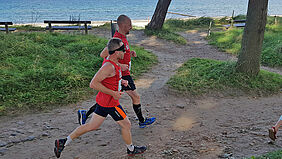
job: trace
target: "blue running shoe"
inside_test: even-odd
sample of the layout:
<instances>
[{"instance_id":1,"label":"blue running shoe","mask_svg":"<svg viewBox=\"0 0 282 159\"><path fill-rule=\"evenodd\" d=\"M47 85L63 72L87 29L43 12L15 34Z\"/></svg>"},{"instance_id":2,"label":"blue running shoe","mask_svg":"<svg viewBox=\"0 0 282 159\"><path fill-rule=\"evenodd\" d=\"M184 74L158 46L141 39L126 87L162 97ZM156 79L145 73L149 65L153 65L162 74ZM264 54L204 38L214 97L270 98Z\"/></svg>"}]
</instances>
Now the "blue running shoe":
<instances>
[{"instance_id":1,"label":"blue running shoe","mask_svg":"<svg viewBox=\"0 0 282 159\"><path fill-rule=\"evenodd\" d=\"M86 116L86 110L78 110L78 121L80 125L84 125L87 119Z\"/></svg>"},{"instance_id":2,"label":"blue running shoe","mask_svg":"<svg viewBox=\"0 0 282 159\"><path fill-rule=\"evenodd\" d=\"M152 118L146 118L144 122L142 123L143 122L139 122L139 126L140 128L144 128L147 126L145 125L150 125L155 122L156 118L154 117L150 117Z\"/></svg>"}]
</instances>

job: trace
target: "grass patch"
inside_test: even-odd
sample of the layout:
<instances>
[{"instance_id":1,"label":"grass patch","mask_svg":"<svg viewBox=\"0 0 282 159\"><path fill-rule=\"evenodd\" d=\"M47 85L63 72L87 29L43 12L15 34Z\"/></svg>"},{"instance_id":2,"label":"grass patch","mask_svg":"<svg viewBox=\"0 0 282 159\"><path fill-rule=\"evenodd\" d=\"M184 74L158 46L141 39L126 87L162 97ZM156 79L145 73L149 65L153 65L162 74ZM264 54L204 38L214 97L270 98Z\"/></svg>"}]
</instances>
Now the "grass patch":
<instances>
[{"instance_id":1,"label":"grass patch","mask_svg":"<svg viewBox=\"0 0 282 159\"><path fill-rule=\"evenodd\" d=\"M253 156L247 159L281 159L282 157L282 150L277 150L279 151L270 152L266 154L259 156L254 157L256 156Z\"/></svg>"},{"instance_id":2,"label":"grass patch","mask_svg":"<svg viewBox=\"0 0 282 159\"><path fill-rule=\"evenodd\" d=\"M146 28L145 29L145 34L151 36L156 36L159 38L175 42L175 43L183 45L187 44L187 42L185 38L175 32L179 31L183 31L191 29L202 28L208 28L209 26L210 21L213 21L213 19L206 17L201 17L201 18L185 20L171 19L166 20L164 24L162 29L158 30L153 30Z\"/></svg>"},{"instance_id":3,"label":"grass patch","mask_svg":"<svg viewBox=\"0 0 282 159\"><path fill-rule=\"evenodd\" d=\"M157 36L158 38L167 40L172 41L178 44L182 44L183 45L187 43L186 39L180 35L168 29L153 30L149 29L145 29L144 31L146 35L153 36Z\"/></svg>"},{"instance_id":4,"label":"grass patch","mask_svg":"<svg viewBox=\"0 0 282 159\"><path fill-rule=\"evenodd\" d=\"M106 23L102 25L96 26L93 28L101 28L109 30L111 30L111 23L110 22L106 22ZM134 26L133 24L132 29L133 30L139 30L144 29L144 27Z\"/></svg>"},{"instance_id":5,"label":"grass patch","mask_svg":"<svg viewBox=\"0 0 282 159\"><path fill-rule=\"evenodd\" d=\"M262 48L262 52L261 61L262 65L267 66L275 67L276 66L281 67L282 65L282 42L281 44L282 38L282 25L271 25L267 24ZM217 46L220 50L236 55L238 55L240 51L243 32L243 29L234 28L232 29L228 29L227 31L213 32L209 38L209 44Z\"/></svg>"},{"instance_id":6,"label":"grass patch","mask_svg":"<svg viewBox=\"0 0 282 159\"><path fill-rule=\"evenodd\" d=\"M185 63L178 69L177 74L172 77L168 82L171 87L175 89L183 92L187 92L193 95L200 95L214 90L221 91L228 90L229 88L233 89L237 89L249 93L267 95L278 93L282 87L282 76L277 74L261 70L257 77L252 77L239 73L235 72L235 62L225 62L207 59L193 58Z\"/></svg>"},{"instance_id":7,"label":"grass patch","mask_svg":"<svg viewBox=\"0 0 282 159\"><path fill-rule=\"evenodd\" d=\"M106 23L102 25L96 26L93 28L101 28L109 30L111 30L111 23L110 22L106 22Z\"/></svg>"},{"instance_id":8,"label":"grass patch","mask_svg":"<svg viewBox=\"0 0 282 159\"><path fill-rule=\"evenodd\" d=\"M206 17L200 17L200 18L184 20L174 19L169 19L165 21L164 26L165 29L169 29L173 31L183 31L193 29L201 28L201 29L210 27L209 26L210 22L213 22L213 26L214 24L214 20L212 18Z\"/></svg>"},{"instance_id":9,"label":"grass patch","mask_svg":"<svg viewBox=\"0 0 282 159\"><path fill-rule=\"evenodd\" d=\"M29 25L15 25L11 27L18 29L16 30L20 31L45 31L45 27L40 27Z\"/></svg>"},{"instance_id":10,"label":"grass patch","mask_svg":"<svg viewBox=\"0 0 282 159\"><path fill-rule=\"evenodd\" d=\"M89 87L89 83L96 71L100 68L103 59L99 55L105 46L108 40L90 35L69 35L57 33L40 33L16 33L10 34L0 33L0 47L1 61L0 68L0 114L7 112L15 111L42 110L51 108L59 105L76 102L93 92ZM133 69L135 76L139 75L147 69L156 61L156 57L141 48L136 48L138 58L133 60ZM143 64L143 60L147 60ZM135 49L134 45L132 48Z\"/></svg>"},{"instance_id":11,"label":"grass patch","mask_svg":"<svg viewBox=\"0 0 282 159\"><path fill-rule=\"evenodd\" d=\"M228 29L230 30L219 32L212 32L211 36L209 36L209 44L217 46L221 51L225 51L232 54L237 55L239 52L241 48L241 43L242 39L243 29Z\"/></svg>"}]
</instances>

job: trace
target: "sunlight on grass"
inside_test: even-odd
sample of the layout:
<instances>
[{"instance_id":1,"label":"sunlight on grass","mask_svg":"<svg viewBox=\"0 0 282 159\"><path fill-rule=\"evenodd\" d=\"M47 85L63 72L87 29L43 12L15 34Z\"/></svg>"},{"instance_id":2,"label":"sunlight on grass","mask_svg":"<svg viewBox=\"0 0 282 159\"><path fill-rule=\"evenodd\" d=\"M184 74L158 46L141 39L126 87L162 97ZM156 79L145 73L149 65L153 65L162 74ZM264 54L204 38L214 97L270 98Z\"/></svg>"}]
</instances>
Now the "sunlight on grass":
<instances>
[{"instance_id":1,"label":"sunlight on grass","mask_svg":"<svg viewBox=\"0 0 282 159\"><path fill-rule=\"evenodd\" d=\"M282 76L278 74L273 73L262 70L259 72L258 76L254 77L250 77L244 74L236 72L235 69L236 63L229 61L225 62L214 60L207 59L193 58L184 63L177 71L177 72L168 82L169 86L175 89L180 91L189 93L193 95L197 95L213 91L223 91L231 89L235 89L251 94L269 95L279 93L282 86Z\"/></svg>"}]
</instances>

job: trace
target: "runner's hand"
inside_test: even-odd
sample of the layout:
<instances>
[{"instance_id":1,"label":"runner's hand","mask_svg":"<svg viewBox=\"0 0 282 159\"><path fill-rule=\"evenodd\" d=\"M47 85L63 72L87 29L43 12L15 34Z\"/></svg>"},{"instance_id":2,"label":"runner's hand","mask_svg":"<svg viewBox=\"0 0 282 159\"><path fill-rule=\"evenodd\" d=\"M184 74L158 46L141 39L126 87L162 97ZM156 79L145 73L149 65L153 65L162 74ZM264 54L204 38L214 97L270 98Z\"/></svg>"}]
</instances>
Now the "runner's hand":
<instances>
[{"instance_id":1,"label":"runner's hand","mask_svg":"<svg viewBox=\"0 0 282 159\"><path fill-rule=\"evenodd\" d=\"M136 57L137 57L137 55L135 51L130 51L131 56Z\"/></svg>"},{"instance_id":2,"label":"runner's hand","mask_svg":"<svg viewBox=\"0 0 282 159\"><path fill-rule=\"evenodd\" d=\"M127 80L123 80L122 78L121 84L126 87L128 86L128 81Z\"/></svg>"},{"instance_id":3,"label":"runner's hand","mask_svg":"<svg viewBox=\"0 0 282 159\"><path fill-rule=\"evenodd\" d=\"M113 98L116 100L120 99L122 95L123 93L124 95L124 92L116 91L114 91Z\"/></svg>"},{"instance_id":4,"label":"runner's hand","mask_svg":"<svg viewBox=\"0 0 282 159\"><path fill-rule=\"evenodd\" d=\"M123 71L125 71L129 69L129 66L126 64L120 64L122 72Z\"/></svg>"}]
</instances>

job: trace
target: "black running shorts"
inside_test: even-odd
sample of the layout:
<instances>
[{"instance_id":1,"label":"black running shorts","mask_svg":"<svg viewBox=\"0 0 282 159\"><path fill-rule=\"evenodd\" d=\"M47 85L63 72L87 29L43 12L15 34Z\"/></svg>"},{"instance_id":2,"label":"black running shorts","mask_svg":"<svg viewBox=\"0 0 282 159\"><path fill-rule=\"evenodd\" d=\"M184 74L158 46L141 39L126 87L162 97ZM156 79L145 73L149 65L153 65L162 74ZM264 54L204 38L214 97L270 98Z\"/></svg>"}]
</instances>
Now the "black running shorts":
<instances>
[{"instance_id":1,"label":"black running shorts","mask_svg":"<svg viewBox=\"0 0 282 159\"><path fill-rule=\"evenodd\" d=\"M136 89L136 87L132 78L130 75L126 75L128 76L122 76L122 80L123 79L128 81L128 86L126 87L122 85L122 90L120 91L123 91L132 90L132 91Z\"/></svg>"},{"instance_id":2,"label":"black running shorts","mask_svg":"<svg viewBox=\"0 0 282 159\"><path fill-rule=\"evenodd\" d=\"M126 114L121 105L114 107L103 107L98 104L96 104L96 108L94 112L99 115L103 117L107 117L108 114L116 121L124 120L126 118Z\"/></svg>"}]
</instances>

